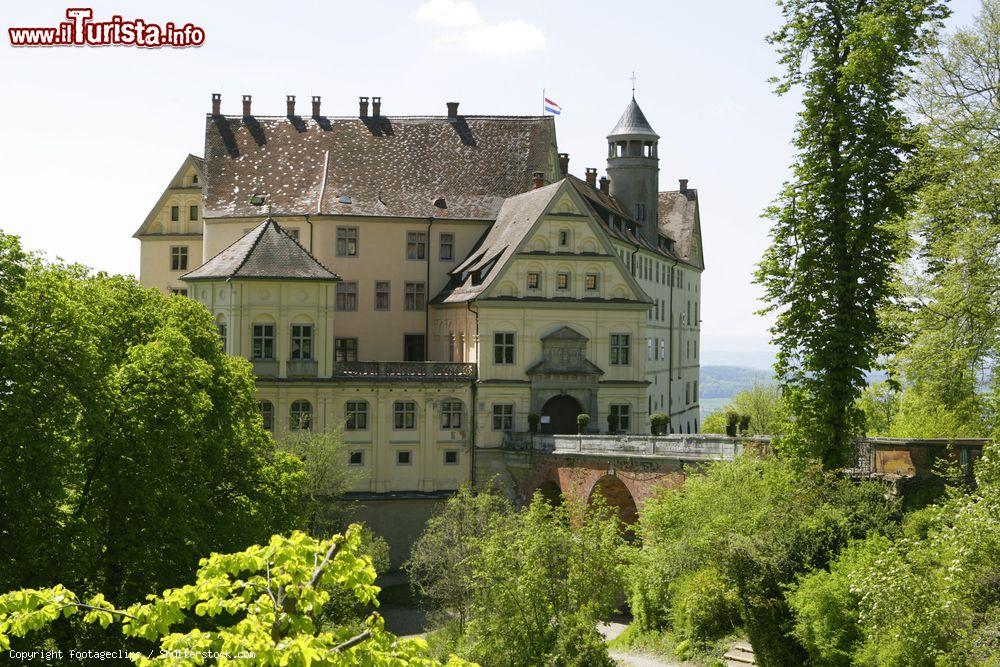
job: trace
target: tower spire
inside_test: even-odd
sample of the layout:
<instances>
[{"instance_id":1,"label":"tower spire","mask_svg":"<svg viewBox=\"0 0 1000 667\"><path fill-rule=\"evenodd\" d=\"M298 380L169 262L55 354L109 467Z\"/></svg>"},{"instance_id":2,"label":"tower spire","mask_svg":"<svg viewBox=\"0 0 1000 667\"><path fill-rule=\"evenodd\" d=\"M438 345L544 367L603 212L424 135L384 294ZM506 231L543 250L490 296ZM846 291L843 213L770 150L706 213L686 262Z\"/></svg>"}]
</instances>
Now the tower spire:
<instances>
[{"instance_id":1,"label":"tower spire","mask_svg":"<svg viewBox=\"0 0 1000 667\"><path fill-rule=\"evenodd\" d=\"M632 83L632 98L635 99L635 85L637 78L635 75L635 70L632 70L632 73L630 79Z\"/></svg>"}]
</instances>

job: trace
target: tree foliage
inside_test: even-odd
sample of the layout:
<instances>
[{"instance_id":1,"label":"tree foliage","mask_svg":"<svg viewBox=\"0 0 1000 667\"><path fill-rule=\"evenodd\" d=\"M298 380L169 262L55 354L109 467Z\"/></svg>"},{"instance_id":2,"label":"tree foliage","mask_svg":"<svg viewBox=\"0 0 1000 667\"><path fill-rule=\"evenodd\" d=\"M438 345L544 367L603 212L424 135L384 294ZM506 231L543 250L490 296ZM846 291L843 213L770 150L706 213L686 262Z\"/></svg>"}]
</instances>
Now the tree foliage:
<instances>
[{"instance_id":1,"label":"tree foliage","mask_svg":"<svg viewBox=\"0 0 1000 667\"><path fill-rule=\"evenodd\" d=\"M142 288L133 279L94 273L76 265L47 264L17 252L15 239L0 234L3 300L0 317L0 549L0 589L49 586L58 581L84 595L102 593L108 600L131 600L182 581L192 573L201 553L242 548L298 524L303 473L299 461L275 450L269 435L262 430L250 365L245 360L224 355L210 314L197 302Z\"/></svg>"},{"instance_id":2,"label":"tree foliage","mask_svg":"<svg viewBox=\"0 0 1000 667\"><path fill-rule=\"evenodd\" d=\"M791 443L831 467L845 464L859 423L855 400L865 384L865 374L892 342L880 320L880 310L895 299L894 268L906 241L901 224L908 207L907 191L898 178L914 140L898 103L916 59L925 49L946 10L941 0L780 0L785 23L770 37L785 73L775 81L778 94L801 90L803 102L794 142L797 152L790 179L765 215L772 220L771 243L760 263L755 279L765 288L766 311L777 316L772 331L779 352L775 368L796 421Z\"/></svg>"},{"instance_id":3,"label":"tree foliage","mask_svg":"<svg viewBox=\"0 0 1000 667\"><path fill-rule=\"evenodd\" d=\"M778 436L787 432L789 428L789 415L779 387L773 384L757 384L750 388L736 393L725 407L710 414L705 419L701 429L703 433L726 434L727 414L743 415L750 418L746 433L750 435L763 435Z\"/></svg>"},{"instance_id":4,"label":"tree foliage","mask_svg":"<svg viewBox=\"0 0 1000 667\"><path fill-rule=\"evenodd\" d=\"M426 656L426 645L421 639L400 640L384 630L382 619L375 612L367 618L362 627L320 625L323 608L331 602L331 593L345 591L364 604L377 604L376 574L370 559L361 553L361 527L356 525L328 540L318 541L301 532L272 537L268 544L229 554L214 554L201 560L194 583L167 590L125 607L116 607L99 594L84 600L62 586L14 591L0 596L0 651L10 648L9 636L29 636L61 617L82 616L83 623L116 626L133 648L128 656L136 665L199 665L208 663L222 665L252 664L266 666L441 665ZM446 663L452 667L468 664L454 657Z\"/></svg>"}]
</instances>

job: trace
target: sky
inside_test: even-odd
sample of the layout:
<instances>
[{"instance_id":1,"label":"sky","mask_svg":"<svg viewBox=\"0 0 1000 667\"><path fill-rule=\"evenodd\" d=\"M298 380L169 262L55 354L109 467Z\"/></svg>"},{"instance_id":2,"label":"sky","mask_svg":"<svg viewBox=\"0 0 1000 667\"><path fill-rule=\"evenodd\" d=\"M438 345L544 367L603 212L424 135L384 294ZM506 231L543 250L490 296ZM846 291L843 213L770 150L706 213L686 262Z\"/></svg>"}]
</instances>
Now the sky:
<instances>
[{"instance_id":1,"label":"sky","mask_svg":"<svg viewBox=\"0 0 1000 667\"><path fill-rule=\"evenodd\" d=\"M628 1L586 0L387 0L307 2L102 2L92 5L95 21L116 15L159 23L193 24L205 30L204 45L188 49L113 47L12 48L5 33L8 27L53 26L65 19L66 4L37 0L31 3L5 3L0 11L5 32L0 49L0 179L4 201L0 229L19 235L27 248L110 272L138 274L139 242L131 237L188 153L203 154L204 120L213 92L222 93L222 113L239 114L241 94L252 94L255 113L283 115L285 94L296 94L300 107L319 94L326 115L355 115L358 95L381 95L385 115L445 115L447 101L459 101L462 114L541 114L542 90L564 110L555 122L560 151L570 153L570 172L582 177L585 167L606 167L606 137L629 101L635 72L635 96L660 138L660 189L675 189L681 177L699 191L706 270L703 276L703 362L767 366L769 321L758 315L760 289L751 283L754 267L767 243L768 222L759 217L787 176L798 100L795 94L777 98L767 80L780 72L765 37L780 24L780 13L771 0ZM968 24L980 6L978 0L953 0L949 28Z\"/></svg>"}]
</instances>

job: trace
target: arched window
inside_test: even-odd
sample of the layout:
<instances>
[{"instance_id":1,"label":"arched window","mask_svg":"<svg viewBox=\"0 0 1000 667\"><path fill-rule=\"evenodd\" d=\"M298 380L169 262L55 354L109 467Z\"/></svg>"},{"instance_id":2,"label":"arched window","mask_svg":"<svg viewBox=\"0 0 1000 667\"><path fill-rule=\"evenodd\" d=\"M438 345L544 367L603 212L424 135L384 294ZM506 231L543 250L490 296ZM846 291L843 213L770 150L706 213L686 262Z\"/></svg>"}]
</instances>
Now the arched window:
<instances>
[{"instance_id":1,"label":"arched window","mask_svg":"<svg viewBox=\"0 0 1000 667\"><path fill-rule=\"evenodd\" d=\"M262 400L257 403L262 417L263 428L268 431L273 431L274 427L274 406L272 402L268 400Z\"/></svg>"},{"instance_id":2,"label":"arched window","mask_svg":"<svg viewBox=\"0 0 1000 667\"><path fill-rule=\"evenodd\" d=\"M290 430L311 430L312 422L312 407L310 402L306 400L296 400L291 405L290 411L289 426Z\"/></svg>"}]
</instances>

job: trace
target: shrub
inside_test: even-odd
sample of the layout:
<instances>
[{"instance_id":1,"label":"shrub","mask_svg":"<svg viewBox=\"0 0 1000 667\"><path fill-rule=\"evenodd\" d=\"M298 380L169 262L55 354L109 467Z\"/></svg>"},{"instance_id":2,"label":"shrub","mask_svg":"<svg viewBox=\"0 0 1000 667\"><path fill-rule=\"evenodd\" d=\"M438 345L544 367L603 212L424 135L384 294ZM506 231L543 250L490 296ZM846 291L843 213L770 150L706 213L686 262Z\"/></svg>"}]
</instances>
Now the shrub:
<instances>
[{"instance_id":1,"label":"shrub","mask_svg":"<svg viewBox=\"0 0 1000 667\"><path fill-rule=\"evenodd\" d=\"M604 638L596 629L593 617L588 614L579 613L569 616L559 627L554 648L545 661L546 667L614 667L618 664L610 657Z\"/></svg>"},{"instance_id":2,"label":"shrub","mask_svg":"<svg viewBox=\"0 0 1000 667\"><path fill-rule=\"evenodd\" d=\"M650 416L651 431L653 435L662 435L666 433L668 429L671 420L668 414L660 412L662 413L656 413Z\"/></svg>"},{"instance_id":3,"label":"shrub","mask_svg":"<svg viewBox=\"0 0 1000 667\"><path fill-rule=\"evenodd\" d=\"M727 585L720 572L713 568L705 568L684 576L672 585L671 619L676 633L683 638L702 643L725 636L733 631L739 623L738 599L731 587Z\"/></svg>"},{"instance_id":4,"label":"shrub","mask_svg":"<svg viewBox=\"0 0 1000 667\"><path fill-rule=\"evenodd\" d=\"M577 414L576 421L577 421L578 433L584 433L587 429L590 423L591 419L589 415L585 413Z\"/></svg>"},{"instance_id":5,"label":"shrub","mask_svg":"<svg viewBox=\"0 0 1000 667\"><path fill-rule=\"evenodd\" d=\"M529 427L530 432L535 433L538 431L538 427L540 422L540 415L532 413L527 416Z\"/></svg>"}]
</instances>

